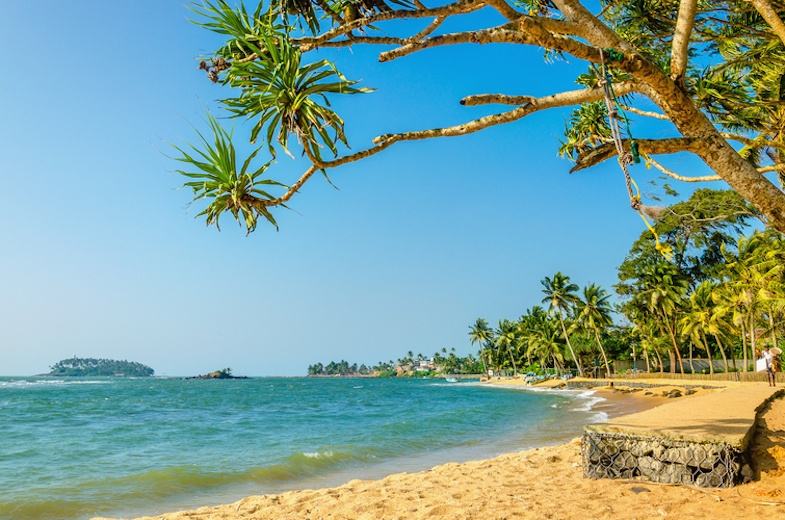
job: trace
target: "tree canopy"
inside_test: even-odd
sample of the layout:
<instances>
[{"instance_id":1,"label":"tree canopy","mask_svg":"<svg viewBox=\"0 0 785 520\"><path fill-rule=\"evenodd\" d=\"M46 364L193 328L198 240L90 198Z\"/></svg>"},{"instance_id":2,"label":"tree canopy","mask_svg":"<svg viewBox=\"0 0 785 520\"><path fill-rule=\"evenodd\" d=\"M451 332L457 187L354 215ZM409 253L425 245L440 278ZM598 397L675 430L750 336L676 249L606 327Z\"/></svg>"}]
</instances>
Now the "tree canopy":
<instances>
[{"instance_id":1,"label":"tree canopy","mask_svg":"<svg viewBox=\"0 0 785 520\"><path fill-rule=\"evenodd\" d=\"M68 359L62 360L51 366L49 375L54 376L67 376L82 377L105 376L144 377L148 377L154 375L154 370L150 367L137 362L122 361L107 359L83 358L74 357Z\"/></svg>"},{"instance_id":2,"label":"tree canopy","mask_svg":"<svg viewBox=\"0 0 785 520\"><path fill-rule=\"evenodd\" d=\"M314 174L373 156L395 144L424 139L465 135L519 120L543 110L574 106L559 152L575 163L574 172L616 157L625 175L630 164L642 161L681 181L723 180L752 205L765 223L785 233L784 153L783 54L785 4L780 0L628 0L591 2L574 0L460 0L427 7L421 0L274 0L249 7L241 3L234 7L223 0L206 0L192 6L197 24L226 38L223 44L200 63L209 80L221 84L227 91L220 104L228 115L245 121L251 143L262 142L247 158L238 157L231 134L209 114L210 135L201 134L198 145L176 148L195 200L205 199L208 205L200 214L216 226L222 213L229 212L252 233L260 217L277 226L272 208L285 206ZM378 45L380 63L438 47L466 43L527 45L543 48L547 59L576 59L587 66L575 79L580 88L537 97L523 93L478 93L459 100L463 106L494 105L503 110L452 126L386 133L382 121L379 136L356 151L349 151L344 119L331 107L330 98L371 92L344 76L330 59L316 57L318 49ZM272 159L280 151L302 154L307 164L294 182L274 177L271 161L256 158L267 153ZM693 177L669 169L661 163L661 155L688 153L699 157L715 175ZM649 135L639 135L631 130L627 113L663 124ZM627 175L630 205L644 216L653 217ZM461 17L460 31L450 32L452 20ZM480 10L496 16L477 16Z\"/></svg>"}]
</instances>

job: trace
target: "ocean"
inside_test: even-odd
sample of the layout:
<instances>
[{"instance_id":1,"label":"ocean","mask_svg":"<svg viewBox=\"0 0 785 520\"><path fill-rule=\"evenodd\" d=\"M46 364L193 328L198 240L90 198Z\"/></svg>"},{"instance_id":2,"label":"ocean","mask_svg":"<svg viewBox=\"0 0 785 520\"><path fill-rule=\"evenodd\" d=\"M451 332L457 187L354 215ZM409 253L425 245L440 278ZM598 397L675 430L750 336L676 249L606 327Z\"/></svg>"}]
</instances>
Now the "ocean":
<instances>
[{"instance_id":1,"label":"ocean","mask_svg":"<svg viewBox=\"0 0 785 520\"><path fill-rule=\"evenodd\" d=\"M518 387L495 387L468 382L449 383L438 379L270 378L216 380L95 378L87 379L1 377L0 382L0 520L70 520L104 516L128 518L232 502L245 496L340 485L352 479L377 479L392 473L421 471L443 463L482 459L505 453L564 442L580 435L584 424L606 419L595 407L600 400L590 392L537 390Z\"/></svg>"}]
</instances>

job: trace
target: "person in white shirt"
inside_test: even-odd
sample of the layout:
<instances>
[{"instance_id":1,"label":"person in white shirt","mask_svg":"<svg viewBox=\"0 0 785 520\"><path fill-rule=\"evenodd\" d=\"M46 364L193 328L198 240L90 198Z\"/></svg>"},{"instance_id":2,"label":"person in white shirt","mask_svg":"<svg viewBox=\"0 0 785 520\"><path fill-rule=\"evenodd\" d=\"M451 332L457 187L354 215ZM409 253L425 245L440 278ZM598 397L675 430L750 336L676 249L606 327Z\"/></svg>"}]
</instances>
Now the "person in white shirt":
<instances>
[{"instance_id":1,"label":"person in white shirt","mask_svg":"<svg viewBox=\"0 0 785 520\"><path fill-rule=\"evenodd\" d=\"M776 386L775 383L774 360L775 356L767 345L762 352L762 357L765 361L767 378L770 386Z\"/></svg>"}]
</instances>

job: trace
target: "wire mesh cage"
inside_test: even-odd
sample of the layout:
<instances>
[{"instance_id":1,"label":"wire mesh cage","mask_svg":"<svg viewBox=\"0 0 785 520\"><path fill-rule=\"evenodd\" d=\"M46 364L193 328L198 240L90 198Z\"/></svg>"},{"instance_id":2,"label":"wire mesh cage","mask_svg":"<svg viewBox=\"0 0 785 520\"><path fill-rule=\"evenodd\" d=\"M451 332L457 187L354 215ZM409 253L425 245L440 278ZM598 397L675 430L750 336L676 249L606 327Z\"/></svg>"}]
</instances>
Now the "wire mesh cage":
<instances>
[{"instance_id":1,"label":"wire mesh cage","mask_svg":"<svg viewBox=\"0 0 785 520\"><path fill-rule=\"evenodd\" d=\"M744 480L751 472L744 453L734 449L731 445L718 443L702 443L672 439L592 432L586 431L581 443L584 478L636 479L669 484L685 484L713 488L731 487Z\"/></svg>"}]
</instances>

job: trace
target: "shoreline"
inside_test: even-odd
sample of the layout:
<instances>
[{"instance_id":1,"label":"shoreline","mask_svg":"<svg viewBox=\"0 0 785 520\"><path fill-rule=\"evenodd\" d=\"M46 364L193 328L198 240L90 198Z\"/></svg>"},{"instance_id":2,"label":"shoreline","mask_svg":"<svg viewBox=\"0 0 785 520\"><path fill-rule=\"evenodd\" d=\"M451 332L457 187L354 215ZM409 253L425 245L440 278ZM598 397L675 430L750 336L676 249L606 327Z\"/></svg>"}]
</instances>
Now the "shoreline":
<instances>
[{"instance_id":1,"label":"shoreline","mask_svg":"<svg viewBox=\"0 0 785 520\"><path fill-rule=\"evenodd\" d=\"M582 477L580 446L577 439L561 444L505 454L489 459L459 463L449 463L414 473L398 473L376 480L352 480L340 486L320 489L304 489L275 494L246 497L234 503L141 518L137 520L179 520L183 519L224 520L307 518L375 519L380 518L539 518L543 516L562 519L607 518L698 517L719 514L741 518L782 518L785 509L785 439L785 399L776 399L762 416L752 451L758 480L734 488L701 490L684 486L666 486L643 482L586 479ZM605 413L609 418L650 409L668 402L668 398L654 392L624 392L622 381L616 381L616 388L596 387L589 390L604 399L592 409ZM490 385L515 386L519 382L495 381ZM734 385L718 384L721 388Z\"/></svg>"}]
</instances>

